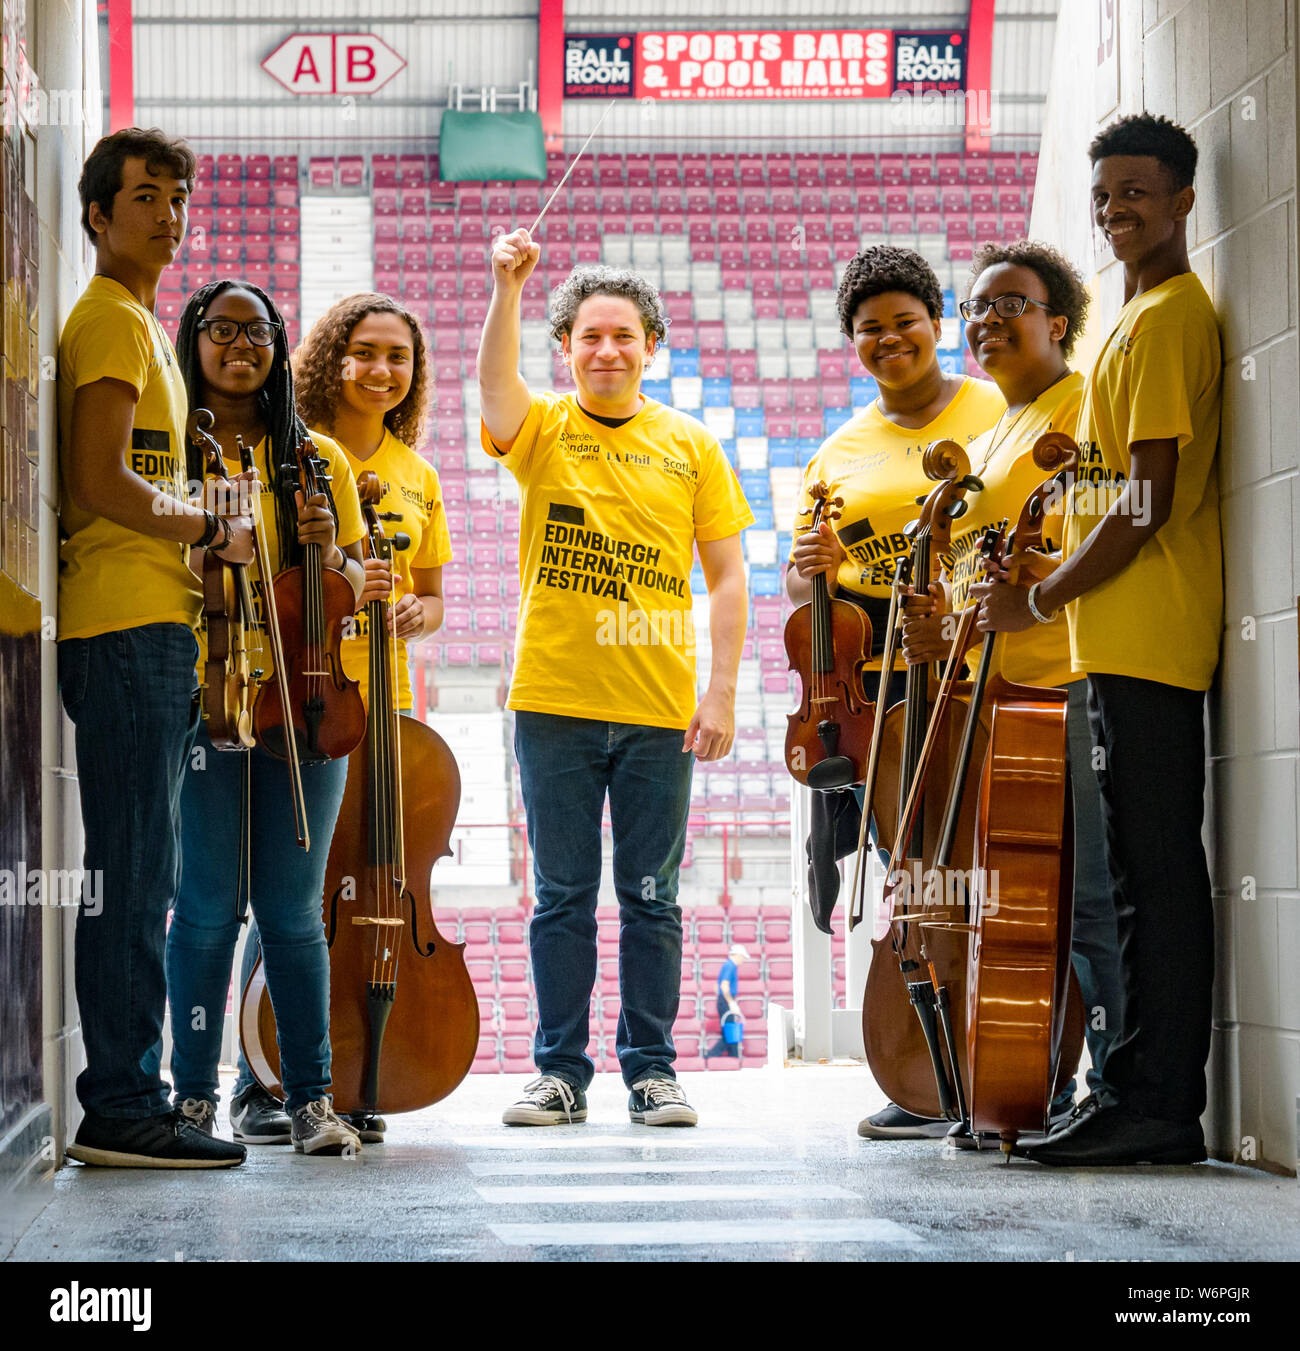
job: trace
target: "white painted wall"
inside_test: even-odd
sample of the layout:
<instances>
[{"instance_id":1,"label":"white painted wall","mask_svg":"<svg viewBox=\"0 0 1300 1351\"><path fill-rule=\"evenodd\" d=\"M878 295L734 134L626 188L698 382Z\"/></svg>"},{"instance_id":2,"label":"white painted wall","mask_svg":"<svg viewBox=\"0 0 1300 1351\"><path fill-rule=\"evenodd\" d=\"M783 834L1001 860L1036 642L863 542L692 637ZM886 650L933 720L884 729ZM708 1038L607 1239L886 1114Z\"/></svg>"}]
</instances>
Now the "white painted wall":
<instances>
[{"instance_id":1,"label":"white painted wall","mask_svg":"<svg viewBox=\"0 0 1300 1351\"><path fill-rule=\"evenodd\" d=\"M1088 202L1087 142L1114 115L1146 110L1173 118L1188 128L1198 143L1197 205L1189 227L1190 258L1220 313L1225 363L1220 468L1226 583L1226 621L1220 668L1209 703L1209 806L1207 833L1219 936L1207 1141L1218 1156L1294 1171L1300 1088L1300 867L1297 844L1300 762L1297 597L1300 593L1300 375L1297 370L1296 74L1298 13L1296 0L1114 0L1114 42L1105 15L1110 0L1066 0L1061 13L1030 234L1063 247L1097 282L1095 326L1107 331L1122 302L1122 271L1106 253L1095 256Z\"/></svg>"}]
</instances>

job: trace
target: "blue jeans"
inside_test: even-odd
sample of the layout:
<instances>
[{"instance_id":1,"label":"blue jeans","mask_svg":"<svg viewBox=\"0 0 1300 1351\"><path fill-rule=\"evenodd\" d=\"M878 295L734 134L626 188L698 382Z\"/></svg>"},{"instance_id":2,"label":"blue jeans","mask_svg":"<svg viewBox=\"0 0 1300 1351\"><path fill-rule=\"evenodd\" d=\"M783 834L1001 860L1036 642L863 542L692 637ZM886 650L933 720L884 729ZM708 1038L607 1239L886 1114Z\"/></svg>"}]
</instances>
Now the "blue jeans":
<instances>
[{"instance_id":1,"label":"blue jeans","mask_svg":"<svg viewBox=\"0 0 1300 1351\"><path fill-rule=\"evenodd\" d=\"M62 703L74 725L87 874L75 934L75 984L87 1064L76 1083L78 1097L85 1110L104 1116L129 1119L164 1114L169 1108L167 1086L160 1075L161 1039L166 1001L164 950L167 912L172 908L179 884L181 843L180 804L182 777L198 723L195 666L198 650L193 632L184 624L158 623L58 643L58 667Z\"/></svg>"},{"instance_id":2,"label":"blue jeans","mask_svg":"<svg viewBox=\"0 0 1300 1351\"><path fill-rule=\"evenodd\" d=\"M276 1016L284 1095L290 1111L328 1094L331 1080L329 1030L329 958L322 920L322 896L329 849L347 778L347 759L302 765L303 783L312 848L304 852L295 841L287 764L256 748L251 754L251 906L259 927L268 989ZM217 1072L223 1020L238 932L239 844L245 754L216 751L202 732L184 786L182 813L185 864L165 953L173 1036L172 1070L176 1097L217 1100ZM249 957L257 954L250 934Z\"/></svg>"},{"instance_id":3,"label":"blue jeans","mask_svg":"<svg viewBox=\"0 0 1300 1351\"><path fill-rule=\"evenodd\" d=\"M595 1073L587 1053L589 1005L597 971L596 910L601 874L601 822L607 793L612 824L614 881L620 909L619 979L621 1004L615 1043L623 1077L629 1087L645 1078L674 1078L672 1030L679 1003L682 942L681 911L676 902L679 868L684 850L694 755L681 749L684 731L527 712L517 712L515 738L538 899L528 933L539 1016L533 1055L539 1072L555 1076L585 1090Z\"/></svg>"}]
</instances>

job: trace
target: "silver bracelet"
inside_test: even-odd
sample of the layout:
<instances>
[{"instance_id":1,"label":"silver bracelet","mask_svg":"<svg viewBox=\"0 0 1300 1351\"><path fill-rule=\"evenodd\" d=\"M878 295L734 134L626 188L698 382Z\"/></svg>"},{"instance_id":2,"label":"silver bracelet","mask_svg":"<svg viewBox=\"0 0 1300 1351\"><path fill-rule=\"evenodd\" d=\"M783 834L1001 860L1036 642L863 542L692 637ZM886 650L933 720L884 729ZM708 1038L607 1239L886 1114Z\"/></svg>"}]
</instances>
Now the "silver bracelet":
<instances>
[{"instance_id":1,"label":"silver bracelet","mask_svg":"<svg viewBox=\"0 0 1300 1351\"><path fill-rule=\"evenodd\" d=\"M1027 603L1031 614L1038 623L1046 624L1053 622L1058 618L1060 613L1059 609L1046 614L1040 611L1036 603L1036 594L1040 583L1037 582L1030 586L1027 595Z\"/></svg>"}]
</instances>

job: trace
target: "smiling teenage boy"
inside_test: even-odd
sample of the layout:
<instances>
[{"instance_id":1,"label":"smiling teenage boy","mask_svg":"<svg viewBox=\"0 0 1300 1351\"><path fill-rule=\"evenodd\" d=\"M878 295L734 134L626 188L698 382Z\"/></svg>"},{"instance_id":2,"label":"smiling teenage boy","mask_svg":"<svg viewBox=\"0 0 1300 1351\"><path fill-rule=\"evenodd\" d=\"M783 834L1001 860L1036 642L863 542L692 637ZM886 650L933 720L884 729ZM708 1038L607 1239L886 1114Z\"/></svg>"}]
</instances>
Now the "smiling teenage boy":
<instances>
[{"instance_id":1,"label":"smiling teenage boy","mask_svg":"<svg viewBox=\"0 0 1300 1351\"><path fill-rule=\"evenodd\" d=\"M1189 1163L1206 1158L1199 1117L1205 1108L1214 961L1210 884L1201 835L1204 807L1204 698L1217 664L1223 605L1216 450L1219 424L1221 360L1216 314L1187 257L1186 228L1198 151L1186 131L1165 119L1145 114L1118 120L1090 145L1092 216L1124 268L1125 302L1087 380L1079 419L1080 480L1067 504L1065 561L1051 576L1026 590L998 582L971 588L985 599L981 629L1021 630L1068 615L1073 664L1089 676L1089 712L1106 818L1107 857L1116 909L1124 989L1123 1029L1106 1062L1103 1082L1065 1129L1023 1152L1042 1163L1081 1166L1146 1162Z\"/></svg>"},{"instance_id":2,"label":"smiling teenage boy","mask_svg":"<svg viewBox=\"0 0 1300 1351\"><path fill-rule=\"evenodd\" d=\"M246 516L219 516L185 502L186 390L172 345L153 314L157 288L184 235L196 163L190 148L155 131L129 128L100 140L87 160L79 183L84 227L96 249L96 273L64 325L58 352L62 482L58 665L62 702L76 729L76 757L85 840L84 868L102 877L102 911L77 915L75 979L87 1064L76 1085L84 1116L68 1154L84 1163L130 1167L225 1168L243 1162L244 1147L210 1137L171 1107L159 1064L165 1003L164 956L166 918L179 884L179 802L183 772L197 727L195 630L202 596L187 562L190 546L205 546L233 563L251 560L251 524Z\"/></svg>"},{"instance_id":3,"label":"smiling teenage boy","mask_svg":"<svg viewBox=\"0 0 1300 1351\"><path fill-rule=\"evenodd\" d=\"M545 1125L586 1120L585 1093L595 1069L587 1054L588 1010L596 973L596 908L601 876L601 820L608 794L620 923L618 1055L634 1124L695 1125L697 1119L675 1078L671 1032L680 997L682 929L676 898L687 820L693 759L722 759L734 740L734 690L749 608L739 532L754 520L717 440L698 422L641 394L641 378L667 328L661 298L635 273L599 267L576 270L551 296L552 331L572 369L577 394L530 393L518 371L521 290L541 255L539 246L522 229L498 240L492 252L494 290L478 356L485 452L508 467L521 484L519 640L509 697L538 897L529 933L538 1008L534 1056L539 1075L502 1117L510 1125ZM697 546L709 593L712 660L708 689L696 703L690 571Z\"/></svg>"}]
</instances>

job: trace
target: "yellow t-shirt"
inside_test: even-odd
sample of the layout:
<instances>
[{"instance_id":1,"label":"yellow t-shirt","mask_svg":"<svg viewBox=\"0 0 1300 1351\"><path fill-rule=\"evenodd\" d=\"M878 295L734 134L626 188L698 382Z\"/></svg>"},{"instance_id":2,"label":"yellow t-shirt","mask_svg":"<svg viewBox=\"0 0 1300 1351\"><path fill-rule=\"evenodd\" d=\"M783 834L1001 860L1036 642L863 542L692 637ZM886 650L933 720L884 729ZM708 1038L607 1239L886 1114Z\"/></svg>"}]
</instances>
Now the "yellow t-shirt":
<instances>
[{"instance_id":1,"label":"yellow t-shirt","mask_svg":"<svg viewBox=\"0 0 1300 1351\"><path fill-rule=\"evenodd\" d=\"M129 385L138 396L126 466L177 501L187 500L184 432L188 398L173 347L154 315L118 282L96 274L72 310L60 337L58 380L62 486L60 520L66 537L60 544L59 639L84 638L165 621L196 626L201 605L200 583L188 567L189 545L141 534L78 508L68 488L72 409L76 389L109 377Z\"/></svg>"},{"instance_id":2,"label":"yellow t-shirt","mask_svg":"<svg viewBox=\"0 0 1300 1351\"><path fill-rule=\"evenodd\" d=\"M483 449L510 469L521 486L520 553L520 619L509 705L512 709L667 728L687 728L696 706L695 649L690 579L694 542L732 537L753 521L753 515L715 437L693 419L648 397L632 419L615 429L591 418L579 408L575 395L536 394L518 434L504 453L493 444L485 426L480 430Z\"/></svg>"},{"instance_id":3,"label":"yellow t-shirt","mask_svg":"<svg viewBox=\"0 0 1300 1351\"><path fill-rule=\"evenodd\" d=\"M838 571L839 596L859 604L872 620L874 652L882 652L891 583L897 560L911 551L903 529L921 514L916 498L928 494L936 485L922 470L922 453L935 440L950 439L964 446L994 424L1006 406L996 384L967 377L953 399L931 423L916 429L902 428L881 414L877 401L831 435L804 469L800 507L803 512L813 507L812 487L820 480L844 502L835 530L847 554ZM795 541L807 531L810 515L797 513L793 526Z\"/></svg>"},{"instance_id":4,"label":"yellow t-shirt","mask_svg":"<svg viewBox=\"0 0 1300 1351\"><path fill-rule=\"evenodd\" d=\"M968 495L969 511L955 523L951 542L952 562L949 578L952 584L954 613L965 607L970 584L984 576L979 545L988 527L1015 527L1027 498L1049 476L1033 462L1032 449L1039 436L1052 429L1074 435L1084 380L1080 372L1069 372L1013 418L1007 417L970 445L972 471L984 481L982 491ZM1082 676L1072 670L1067 625L1061 621L1002 636L993 671L1016 683L1035 686L1060 686ZM1059 547L1063 531L1062 513L1054 512L1044 524L1044 537L1050 548ZM983 644L967 653L970 673L977 669Z\"/></svg>"},{"instance_id":5,"label":"yellow t-shirt","mask_svg":"<svg viewBox=\"0 0 1300 1351\"><path fill-rule=\"evenodd\" d=\"M1073 662L1077 670L1116 674L1197 690L1209 688L1217 663L1223 620L1223 580L1216 453L1219 428L1222 360L1216 315L1198 276L1189 272L1169 280L1126 303L1086 383L1079 420L1080 480L1067 502L1065 554L1077 549L1125 486L1130 466L1130 446L1138 441L1177 438L1178 463L1170 517L1126 568L1067 606Z\"/></svg>"},{"instance_id":6,"label":"yellow t-shirt","mask_svg":"<svg viewBox=\"0 0 1300 1351\"><path fill-rule=\"evenodd\" d=\"M365 532L352 471L340 446L326 435L313 431L308 433L327 463L337 512L337 543L342 549L361 539ZM272 578L282 569L279 530L273 487L278 477L278 467L270 462L267 438L263 438L254 449L253 458L259 471L260 509ZM255 564L250 566L250 582L256 613L255 629L246 634L251 668L262 668L264 681L275 673L273 649L265 629L263 580ZM202 681L207 657L206 620L201 617L198 630L199 650L197 669ZM233 476L243 468L236 459L224 455L227 474Z\"/></svg>"},{"instance_id":7,"label":"yellow t-shirt","mask_svg":"<svg viewBox=\"0 0 1300 1351\"><path fill-rule=\"evenodd\" d=\"M393 571L400 578L395 585L395 600L412 593L411 569L430 569L443 566L453 557L438 476L432 465L386 430L377 452L364 461L342 447L355 476L371 470L378 475L385 490L377 509L381 515L395 512L401 519L381 522L387 537L399 532L410 536L410 547L393 555ZM342 642L343 668L359 685L368 708L369 651L369 623L365 609L356 614L353 635ZM409 712L413 705L406 640L399 640L396 665L398 709ZM354 479L350 496L357 502Z\"/></svg>"}]
</instances>

